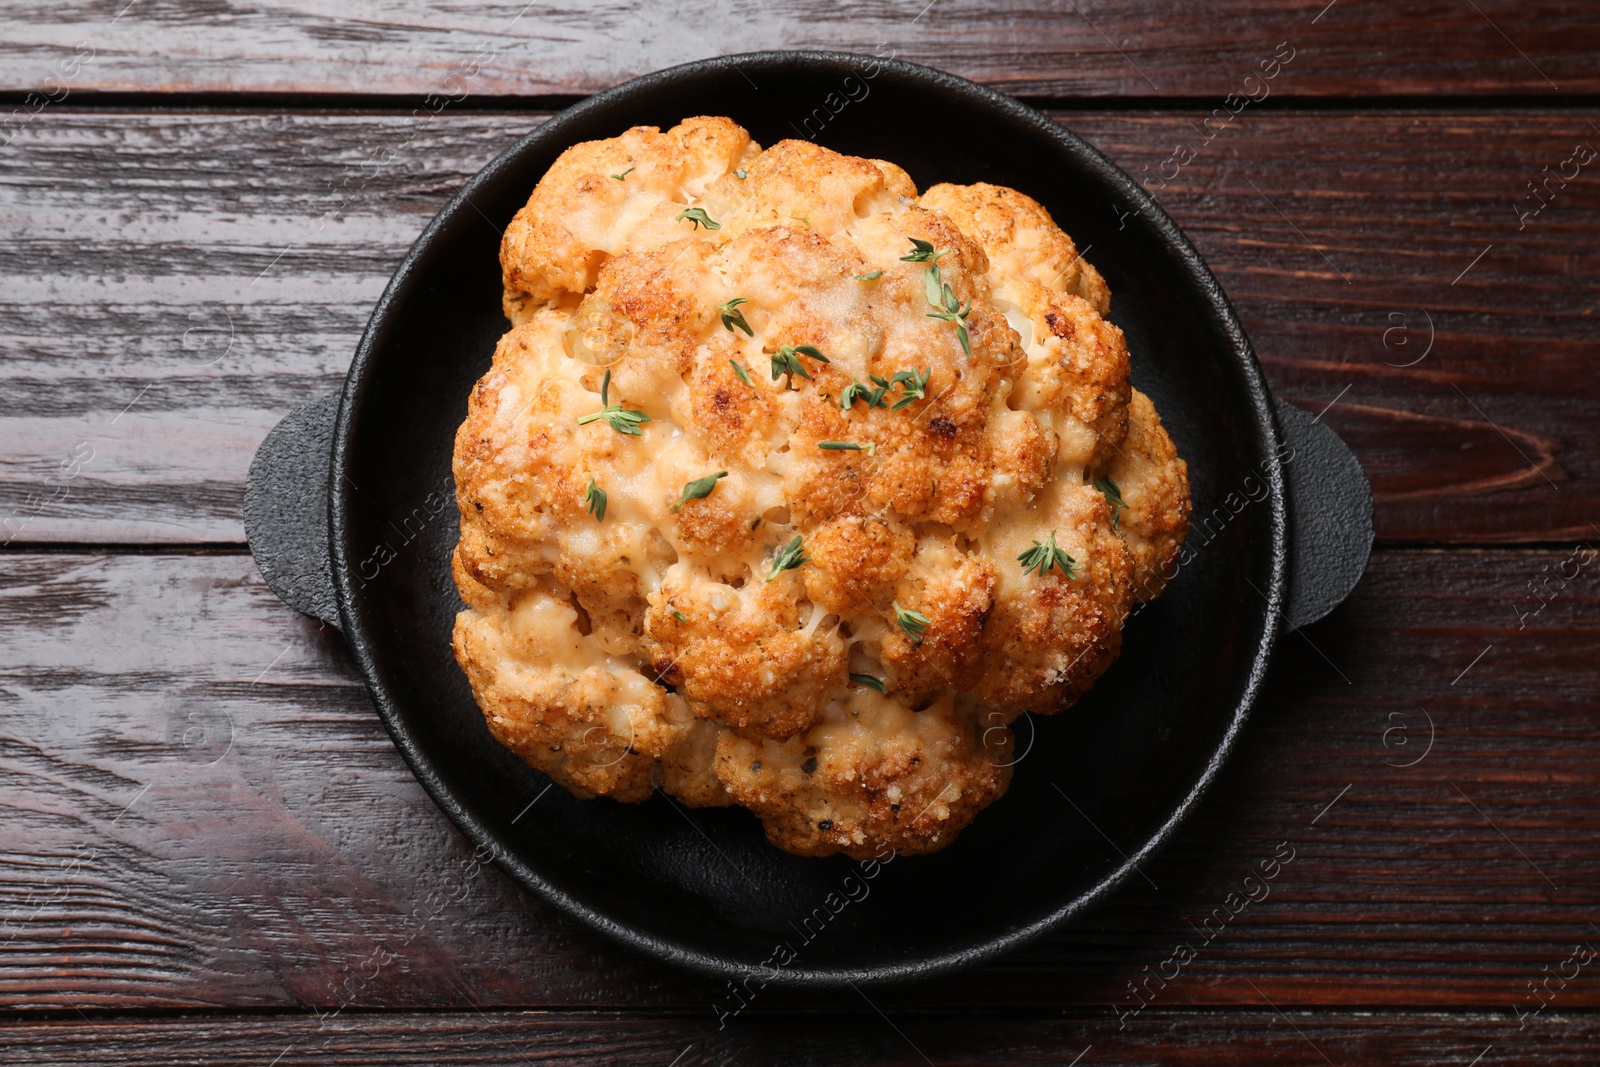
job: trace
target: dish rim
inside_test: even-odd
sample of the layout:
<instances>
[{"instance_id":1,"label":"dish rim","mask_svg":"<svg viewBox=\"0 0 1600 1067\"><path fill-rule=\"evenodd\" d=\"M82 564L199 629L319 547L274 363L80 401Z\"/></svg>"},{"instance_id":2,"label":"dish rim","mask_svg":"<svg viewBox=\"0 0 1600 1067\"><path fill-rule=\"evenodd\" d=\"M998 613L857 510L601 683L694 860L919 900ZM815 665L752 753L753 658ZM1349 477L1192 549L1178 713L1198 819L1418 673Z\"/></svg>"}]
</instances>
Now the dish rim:
<instances>
[{"instance_id":1,"label":"dish rim","mask_svg":"<svg viewBox=\"0 0 1600 1067\"><path fill-rule=\"evenodd\" d=\"M329 469L328 531L332 573L343 633L389 734L414 775L438 806L476 847L489 849L498 864L519 883L561 911L619 943L657 959L718 978L757 978L774 986L824 988L912 981L967 968L1006 954L1062 926L1105 899L1169 841L1202 800L1231 754L1259 695L1284 617L1289 546L1288 503L1280 434L1268 385L1238 316L1197 250L1147 191L1088 142L1021 101L943 71L902 60L826 50L794 50L725 55L677 65L624 82L568 107L523 135L473 175L433 217L401 261L373 310L346 376L335 423ZM1269 485L1270 571L1261 639L1253 651L1248 677L1227 726L1181 801L1139 845L1091 886L1039 918L979 943L930 956L867 967L764 967L730 959L620 921L548 881L486 825L451 789L408 729L374 654L375 628L362 617L353 572L350 533L358 506L345 488L353 459L355 430L395 319L394 313L417 277L426 250L463 211L477 212L471 196L537 142L568 139L565 131L599 110L683 81L744 69L796 65L836 71L872 62L935 93L951 93L998 111L1054 142L1054 148L1117 188L1147 218L1210 308L1245 381L1240 403L1249 407L1262 448L1272 457L1261 469Z\"/></svg>"}]
</instances>

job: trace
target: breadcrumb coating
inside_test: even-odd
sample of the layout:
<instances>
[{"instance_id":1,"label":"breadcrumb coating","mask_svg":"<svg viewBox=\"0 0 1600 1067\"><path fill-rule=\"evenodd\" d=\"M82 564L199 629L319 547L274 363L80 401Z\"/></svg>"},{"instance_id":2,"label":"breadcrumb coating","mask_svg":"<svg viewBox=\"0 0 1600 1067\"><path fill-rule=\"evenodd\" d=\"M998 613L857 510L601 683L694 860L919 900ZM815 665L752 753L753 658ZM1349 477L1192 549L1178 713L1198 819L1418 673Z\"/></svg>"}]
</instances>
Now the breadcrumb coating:
<instances>
[{"instance_id":1,"label":"breadcrumb coating","mask_svg":"<svg viewBox=\"0 0 1600 1067\"><path fill-rule=\"evenodd\" d=\"M942 849L1010 784L1013 718L1068 709L1115 659L1131 605L1160 594L1188 528L1187 472L1148 398L1129 387L1126 339L1108 320L1110 290L1040 203L1005 187L936 185L921 195L900 167L790 140L764 150L728 118L696 117L666 131L644 126L563 152L508 228L500 251L509 329L472 393L453 459L462 529L452 568L466 605L455 624L455 651L494 737L576 795L640 801L659 788L691 806L741 804L759 816L773 844L800 855L916 853Z\"/></svg>"}]
</instances>

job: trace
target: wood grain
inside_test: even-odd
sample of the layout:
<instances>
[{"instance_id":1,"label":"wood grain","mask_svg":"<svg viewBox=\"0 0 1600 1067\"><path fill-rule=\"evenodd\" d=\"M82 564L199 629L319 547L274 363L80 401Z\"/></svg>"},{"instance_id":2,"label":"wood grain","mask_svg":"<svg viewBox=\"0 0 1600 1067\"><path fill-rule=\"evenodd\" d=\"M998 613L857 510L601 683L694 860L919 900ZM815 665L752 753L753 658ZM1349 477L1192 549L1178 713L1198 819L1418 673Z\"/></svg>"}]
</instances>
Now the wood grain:
<instances>
[{"instance_id":1,"label":"wood grain","mask_svg":"<svg viewBox=\"0 0 1600 1067\"><path fill-rule=\"evenodd\" d=\"M1297 96L1586 93L1600 88L1593 56L1600 48L1600 15L1579 0L1549 0L1533 6L1490 0L1473 5L1431 0L1396 4L1370 0L1302 0L1288 5L1259 0L1195 3L1016 0L881 0L851 4L796 0L759 4L678 0L665 6L629 0L475 3L343 3L315 0L235 7L71 0L55 5L11 5L0 23L0 89L25 90L65 85L70 91L411 95L462 91L488 96L590 93L646 72L705 57L766 49L823 48L895 56L935 66L1012 92L1041 96L1223 96L1284 40L1305 51L1306 61L1281 91ZM478 73L454 84L450 75L476 67Z\"/></svg>"},{"instance_id":2,"label":"wood grain","mask_svg":"<svg viewBox=\"0 0 1600 1067\"><path fill-rule=\"evenodd\" d=\"M538 119L537 115L446 112L426 121L393 114L54 112L45 113L0 155L0 315L7 353L0 381L0 542L240 542L243 478L257 443L288 408L337 387L373 303L403 251L456 186ZM1550 541L1590 536L1600 504L1600 379L1591 372L1600 253L1600 184L1587 169L1523 224L1514 208L1546 165L1556 171L1578 142L1600 143L1583 114L1363 114L1247 110L1208 144L1196 132L1202 113L1063 113L1057 116L1147 182L1205 255L1237 306L1276 389L1326 418L1353 446L1375 485L1379 537L1423 541ZM1199 151L1185 166L1168 163L1179 143Z\"/></svg>"},{"instance_id":3,"label":"wood grain","mask_svg":"<svg viewBox=\"0 0 1600 1067\"><path fill-rule=\"evenodd\" d=\"M38 1067L112 1063L125 1067L197 1062L224 1062L242 1067L271 1067L273 1063L436 1065L595 1063L639 1067L895 1065L1125 1065L1129 1067L1351 1063L1423 1067L1467 1067L1480 1052L1493 1067L1543 1067L1547 1064L1590 1062L1600 1029L1594 1016L1565 1015L1519 1031L1514 1018L1491 1015L1401 1015L1390 1013L1276 1013L1269 1008L1201 1013L1160 1012L1123 1031L1101 1014L1024 1020L874 1013L858 999L852 1015L741 1018L719 1031L714 1020L697 1018L624 1018L556 1013L469 1012L364 1016L242 1016L93 1021L75 1018L19 1024L0 1031L0 1053Z\"/></svg>"},{"instance_id":4,"label":"wood grain","mask_svg":"<svg viewBox=\"0 0 1600 1067\"><path fill-rule=\"evenodd\" d=\"M0 1006L31 1010L564 1008L689 1011L699 1028L729 996L718 984L637 959L553 913L494 869L473 870L470 849L411 778L373 712L336 636L277 603L242 554L0 553L0 803ZM1381 552L1351 602L1306 634L1288 637L1240 750L1197 816L1147 873L1086 921L976 974L871 994L887 1010L1135 1010L1127 1025L1165 1009L1259 1005L1261 989L1280 1007L1532 1010L1528 984L1559 968L1581 941L1599 945L1600 738L1592 727L1600 617L1595 558L1558 551ZM1207 941L1199 927L1283 841L1295 851L1264 899L1246 906ZM765 990L751 1011L861 1011L856 995L805 995ZM1547 1013L1600 1008L1600 981L1590 969L1558 991ZM1176 978L1136 999L1129 986L1160 970L1183 942L1199 950Z\"/></svg>"},{"instance_id":5,"label":"wood grain","mask_svg":"<svg viewBox=\"0 0 1600 1067\"><path fill-rule=\"evenodd\" d=\"M1600 963L1572 964L1600 946L1599 589L1591 551L1492 545L1600 543L1599 186L1594 165L1555 181L1579 142L1600 148L1600 8L1574 0L1322 0L1164 4L1156 0L872 0L857 4L597 1L200 4L67 0L0 13L0 298L0 949L0 1062L38 1064L859 1064L1532 1064L1593 1062L1600 1039ZM1335 615L1285 643L1233 762L1171 848L1083 923L979 971L923 985L835 995L764 991L742 1012L727 988L632 956L554 913L473 854L398 758L337 635L277 602L240 546L243 478L257 443L286 410L338 386L371 307L405 249L458 185L550 110L636 75L720 53L806 46L922 61L1041 103L1146 184L1199 247L1237 306L1274 387L1339 430L1372 478L1381 547L1360 589ZM1204 123L1281 45L1295 50L1266 99L1211 134ZM1296 858L1213 934L1249 873L1286 844Z\"/></svg>"}]
</instances>

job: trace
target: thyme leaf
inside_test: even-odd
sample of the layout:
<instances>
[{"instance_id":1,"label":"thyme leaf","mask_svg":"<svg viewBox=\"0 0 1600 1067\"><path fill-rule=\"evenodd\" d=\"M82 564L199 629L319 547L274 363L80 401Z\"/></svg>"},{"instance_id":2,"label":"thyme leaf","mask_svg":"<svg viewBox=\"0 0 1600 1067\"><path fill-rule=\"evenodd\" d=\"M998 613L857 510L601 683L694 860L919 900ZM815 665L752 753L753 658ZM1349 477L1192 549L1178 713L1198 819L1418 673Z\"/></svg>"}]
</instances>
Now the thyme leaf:
<instances>
[{"instance_id":1,"label":"thyme leaf","mask_svg":"<svg viewBox=\"0 0 1600 1067\"><path fill-rule=\"evenodd\" d=\"M931 621L928 617L917 611L903 608L895 601L893 607L897 623L912 641L914 646L920 645L924 634Z\"/></svg>"},{"instance_id":2,"label":"thyme leaf","mask_svg":"<svg viewBox=\"0 0 1600 1067\"><path fill-rule=\"evenodd\" d=\"M1114 532L1118 529L1120 511L1126 509L1127 506L1116 483L1109 477L1095 478L1093 482L1095 488L1101 492L1114 507L1112 525Z\"/></svg>"},{"instance_id":3,"label":"thyme leaf","mask_svg":"<svg viewBox=\"0 0 1600 1067\"><path fill-rule=\"evenodd\" d=\"M578 417L576 423L581 426L603 419L617 432L638 437L643 434L639 428L640 424L651 421L650 416L642 411L626 408L621 405L611 405L608 401L609 384L611 379L611 372L609 368L604 373L601 392L602 410Z\"/></svg>"},{"instance_id":4,"label":"thyme leaf","mask_svg":"<svg viewBox=\"0 0 1600 1067\"><path fill-rule=\"evenodd\" d=\"M785 547L778 552L766 580L769 582L773 580L781 573L787 570L797 568L810 560L803 553L803 545L802 536L797 534L788 543Z\"/></svg>"},{"instance_id":5,"label":"thyme leaf","mask_svg":"<svg viewBox=\"0 0 1600 1067\"><path fill-rule=\"evenodd\" d=\"M693 499L702 499L709 496L720 479L726 477L728 472L724 470L691 481L685 484L680 499L672 508L674 512L681 510L684 504Z\"/></svg>"},{"instance_id":6,"label":"thyme leaf","mask_svg":"<svg viewBox=\"0 0 1600 1067\"><path fill-rule=\"evenodd\" d=\"M720 224L710 218L703 207L691 207L684 210L674 217L674 221L687 220L693 224L693 228L697 229L702 226L708 230L720 230Z\"/></svg>"},{"instance_id":7,"label":"thyme leaf","mask_svg":"<svg viewBox=\"0 0 1600 1067\"><path fill-rule=\"evenodd\" d=\"M1074 559L1057 545L1055 533L1052 531L1048 544L1035 540L1032 547L1018 556L1024 575L1036 569L1040 577L1045 576L1052 567L1058 567L1066 578L1075 579L1078 575L1078 570Z\"/></svg>"},{"instance_id":8,"label":"thyme leaf","mask_svg":"<svg viewBox=\"0 0 1600 1067\"><path fill-rule=\"evenodd\" d=\"M910 240L914 250L910 254L900 257L903 262L933 262L949 252L948 250L938 251L932 243L920 239L912 238Z\"/></svg>"},{"instance_id":9,"label":"thyme leaf","mask_svg":"<svg viewBox=\"0 0 1600 1067\"><path fill-rule=\"evenodd\" d=\"M886 694L886 685L883 680L869 674L849 673L849 679L852 683L873 689L882 694Z\"/></svg>"},{"instance_id":10,"label":"thyme leaf","mask_svg":"<svg viewBox=\"0 0 1600 1067\"><path fill-rule=\"evenodd\" d=\"M753 337L753 331L738 306L749 301L743 297L734 297L725 303L718 305L718 309L722 325L732 333L736 328L744 331L748 336Z\"/></svg>"},{"instance_id":11,"label":"thyme leaf","mask_svg":"<svg viewBox=\"0 0 1600 1067\"><path fill-rule=\"evenodd\" d=\"M597 521L604 521L607 505L607 497L605 491L598 486L594 478L590 476L582 499L587 508Z\"/></svg>"},{"instance_id":12,"label":"thyme leaf","mask_svg":"<svg viewBox=\"0 0 1600 1067\"><path fill-rule=\"evenodd\" d=\"M799 357L805 355L824 363L832 362L813 345L790 346L786 344L771 356L771 370L772 380L776 381L786 373L810 379L811 375L805 369Z\"/></svg>"}]
</instances>

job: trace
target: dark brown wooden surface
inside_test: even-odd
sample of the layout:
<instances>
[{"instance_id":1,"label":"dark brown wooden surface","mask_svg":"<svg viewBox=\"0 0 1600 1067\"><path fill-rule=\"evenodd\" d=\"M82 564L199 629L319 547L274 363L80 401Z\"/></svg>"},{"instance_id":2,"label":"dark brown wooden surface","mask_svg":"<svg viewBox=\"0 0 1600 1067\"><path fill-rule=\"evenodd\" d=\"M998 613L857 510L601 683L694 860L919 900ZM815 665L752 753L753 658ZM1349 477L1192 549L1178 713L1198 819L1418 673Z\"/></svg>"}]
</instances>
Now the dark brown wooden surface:
<instances>
[{"instance_id":1,"label":"dark brown wooden surface","mask_svg":"<svg viewBox=\"0 0 1600 1067\"><path fill-rule=\"evenodd\" d=\"M1587 164L1534 216L1531 189L1585 144L1600 149L1600 7L1573 2L1315 0L1300 4L915 0L858 4L602 3L181 5L73 0L0 12L0 807L0 1063L119 1063L1107 1064L1528 1064L1600 1062L1600 956L1600 903L1600 562L1584 546L1600 544L1600 169ZM1352 445L1374 484L1380 547L1358 592L1328 620L1285 642L1239 751L1198 813L1146 873L1081 923L979 971L917 986L823 995L766 990L746 1012L722 1021L726 990L618 950L486 869L412 778L383 731L339 638L276 601L242 546L242 481L256 444L287 409L338 386L372 304L405 248L459 183L555 107L636 74L716 53L810 45L924 61L1042 103L1150 187L1199 247L1238 308L1275 389L1323 418ZM1194 928L1282 841L1296 850L1269 892L1203 945ZM1197 124L1285 41L1296 51L1270 92L1206 144ZM1187 943L1200 951L1144 1008L1130 990ZM414 117L428 92L457 97L437 118ZM1176 146L1199 148L1173 175Z\"/></svg>"},{"instance_id":2,"label":"dark brown wooden surface","mask_svg":"<svg viewBox=\"0 0 1600 1067\"><path fill-rule=\"evenodd\" d=\"M540 118L524 113L449 113L419 123L408 114L61 110L44 114L0 154L0 313L7 353L0 365L0 519L17 542L239 542L244 475L259 440L288 408L337 387L374 301L405 248L455 187ZM1532 542L1587 537L1600 511L1600 379L1591 371L1600 334L1600 181L1587 171L1523 225L1513 208L1544 165L1558 168L1579 142L1600 143L1584 112L1410 113L1246 112L1157 193L1224 283L1279 393L1319 412L1350 442L1375 485L1379 537L1391 540ZM1079 113L1057 115L1132 172L1158 182L1175 143L1197 143L1192 112ZM75 453L89 458L64 480L57 468Z\"/></svg>"},{"instance_id":3,"label":"dark brown wooden surface","mask_svg":"<svg viewBox=\"0 0 1600 1067\"><path fill-rule=\"evenodd\" d=\"M1123 1030L1105 1016L1073 1015L1023 1019L875 1012L858 998L851 1014L751 1018L720 1031L711 1018L671 1016L619 1017L608 1014L462 1012L382 1015L186 1017L106 1022L77 1018L25 1023L0 1033L0 1053L38 1067L116 1064L120 1067L223 1063L261 1067L292 1063L434 1067L500 1064L603 1063L620 1067L701 1067L710 1063L755 1067L852 1067L865 1063L914 1067L983 1064L1120 1067L1383 1063L1414 1067L1544 1067L1553 1063L1592 1064L1600 1032L1592 1015L1553 1016L1519 1031L1515 1018L1485 1014L1437 1015L1276 1012L1258 999L1259 1010L1156 1013Z\"/></svg>"},{"instance_id":4,"label":"dark brown wooden surface","mask_svg":"<svg viewBox=\"0 0 1600 1067\"><path fill-rule=\"evenodd\" d=\"M662 67L712 56L777 48L825 48L906 58L1027 96L1223 96L1286 40L1302 55L1280 92L1295 96L1456 95L1591 93L1600 88L1600 10L1580 0L1517 4L1507 0L1332 0L1188 2L1079 0L871 0L862 4L795 0L742 4L704 0L451 3L303 0L185 10L150 0L70 0L11 8L0 19L0 89L68 88L73 91L379 95L461 91L457 75L471 94L492 95L586 94Z\"/></svg>"},{"instance_id":5,"label":"dark brown wooden surface","mask_svg":"<svg viewBox=\"0 0 1600 1067\"><path fill-rule=\"evenodd\" d=\"M464 879L471 850L434 807L395 753L336 637L277 602L244 554L65 553L0 555L0 698L6 711L0 766L6 821L0 1004L38 1010L320 1006L324 1008L541 1007L710 1011L719 985L635 960L546 909L493 869ZM1588 573L1534 614L1527 583L1559 568L1567 551L1405 551L1381 552L1352 600L1331 619L1286 643L1245 741L1202 811L1148 872L1085 922L973 975L872 995L885 1007L993 1010L1136 1007L1125 987L1161 962L1282 841L1296 852L1265 899L1244 909L1152 1007L1253 1006L1252 982L1282 1007L1535 1008L1526 988L1587 940L1599 945L1600 736L1594 729L1594 694L1600 687L1600 591ZM1576 981L1551 1009L1600 1008L1600 981ZM772 993L763 1005L848 1008L852 998ZM417 910L438 893L450 904Z\"/></svg>"}]
</instances>

